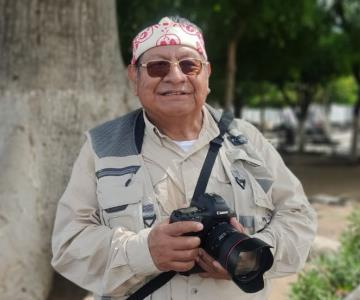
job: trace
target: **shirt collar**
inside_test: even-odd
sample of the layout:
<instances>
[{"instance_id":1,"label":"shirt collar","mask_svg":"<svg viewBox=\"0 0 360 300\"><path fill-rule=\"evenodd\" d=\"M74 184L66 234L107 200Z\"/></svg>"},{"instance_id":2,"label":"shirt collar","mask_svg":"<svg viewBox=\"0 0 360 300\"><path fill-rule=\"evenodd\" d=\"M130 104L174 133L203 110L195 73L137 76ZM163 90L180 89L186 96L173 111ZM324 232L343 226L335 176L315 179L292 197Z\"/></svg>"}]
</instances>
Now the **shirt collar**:
<instances>
[{"instance_id":1,"label":"shirt collar","mask_svg":"<svg viewBox=\"0 0 360 300\"><path fill-rule=\"evenodd\" d=\"M204 105L202 109L203 115L203 123L197 140L193 148L194 151L204 146L204 144L208 144L211 140L218 136L220 132L217 123L212 116L208 109ZM175 144L169 137L162 133L160 131L148 118L144 109L143 110L143 114L145 125L145 134L149 136L154 142L162 146L169 142Z\"/></svg>"},{"instance_id":2,"label":"shirt collar","mask_svg":"<svg viewBox=\"0 0 360 300\"><path fill-rule=\"evenodd\" d=\"M166 139L166 135L162 134L158 128L149 120L144 109L143 110L143 116L145 124L145 134L147 135L154 141L158 144L162 145L162 139Z\"/></svg>"}]
</instances>

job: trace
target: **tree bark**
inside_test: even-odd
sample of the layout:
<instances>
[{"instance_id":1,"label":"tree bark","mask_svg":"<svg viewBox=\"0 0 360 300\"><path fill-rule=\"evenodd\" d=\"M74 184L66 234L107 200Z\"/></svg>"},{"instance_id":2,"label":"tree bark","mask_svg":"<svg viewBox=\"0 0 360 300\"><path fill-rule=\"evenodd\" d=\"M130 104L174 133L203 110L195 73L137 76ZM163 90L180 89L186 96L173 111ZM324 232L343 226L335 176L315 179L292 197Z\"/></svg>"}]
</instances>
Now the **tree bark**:
<instances>
[{"instance_id":1,"label":"tree bark","mask_svg":"<svg viewBox=\"0 0 360 300\"><path fill-rule=\"evenodd\" d=\"M117 34L114 1L80 0L82 1L20 0L0 0L0 199L0 257L0 293L2 299L41 300L46 299L51 285L52 271L50 264L50 239L55 211L57 202L63 191L70 174L72 164L83 141L82 132L96 123L127 111L132 103L123 102L128 98L123 64L121 60Z\"/></svg>"},{"instance_id":2,"label":"tree bark","mask_svg":"<svg viewBox=\"0 0 360 300\"><path fill-rule=\"evenodd\" d=\"M225 110L228 111L232 111L233 107L234 99L235 88L236 72L236 55L238 40L239 39L235 37L229 41L228 48L227 72L227 76L225 90Z\"/></svg>"},{"instance_id":3,"label":"tree bark","mask_svg":"<svg viewBox=\"0 0 360 300\"><path fill-rule=\"evenodd\" d=\"M266 102L264 98L262 105L261 103L260 112L260 122L259 127L260 133L261 131L264 135L266 128L266 121L265 117L266 111L266 106L265 104Z\"/></svg>"},{"instance_id":4,"label":"tree bark","mask_svg":"<svg viewBox=\"0 0 360 300\"><path fill-rule=\"evenodd\" d=\"M357 65L353 67L353 73L355 80L356 80L358 89L357 94L357 100L353 108L352 132L350 155L351 160L355 162L356 161L358 160L358 151L359 137L360 119L359 121L360 113L360 65Z\"/></svg>"},{"instance_id":5,"label":"tree bark","mask_svg":"<svg viewBox=\"0 0 360 300\"><path fill-rule=\"evenodd\" d=\"M234 116L237 118L242 118L242 115L244 103L244 98L242 93L240 93L237 97L234 102Z\"/></svg>"},{"instance_id":6,"label":"tree bark","mask_svg":"<svg viewBox=\"0 0 360 300\"><path fill-rule=\"evenodd\" d=\"M311 87L306 84L304 84L304 85L300 87L300 104L299 125L299 144L298 151L302 154L305 150L306 136L305 128L305 124L308 113L308 111L310 104L312 100L312 92L313 94Z\"/></svg>"},{"instance_id":7,"label":"tree bark","mask_svg":"<svg viewBox=\"0 0 360 300\"><path fill-rule=\"evenodd\" d=\"M226 111L233 111L234 107L235 85L236 78L237 62L237 49L239 41L246 28L246 22L240 19L240 23L233 25L236 30L234 34L229 41L227 51L227 62L226 75L225 92L224 107ZM242 106L241 104L238 105Z\"/></svg>"}]
</instances>

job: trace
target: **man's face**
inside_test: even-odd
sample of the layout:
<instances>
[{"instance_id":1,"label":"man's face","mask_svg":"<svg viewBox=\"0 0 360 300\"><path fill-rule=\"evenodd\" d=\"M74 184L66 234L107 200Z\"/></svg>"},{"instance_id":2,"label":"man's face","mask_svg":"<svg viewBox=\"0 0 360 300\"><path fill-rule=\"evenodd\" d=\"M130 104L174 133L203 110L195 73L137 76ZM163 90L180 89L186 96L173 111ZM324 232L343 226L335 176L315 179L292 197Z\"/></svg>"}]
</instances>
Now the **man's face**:
<instances>
[{"instance_id":1,"label":"man's face","mask_svg":"<svg viewBox=\"0 0 360 300\"><path fill-rule=\"evenodd\" d=\"M208 80L210 73L210 65L202 65L201 72L197 75L185 75L181 70L179 66L172 64L169 73L163 77L150 77L145 67L140 67L138 71L135 67L130 65L128 69L129 78L134 84L136 94L139 98L148 115L152 119L163 119L169 117L176 117L193 114L195 118L201 111L202 107L205 102L208 92ZM186 46L178 45L172 46L163 46L150 49L143 54L140 62L145 64L150 61L159 60L168 60L174 62L187 58L194 58L204 61L203 57L194 49Z\"/></svg>"}]
</instances>

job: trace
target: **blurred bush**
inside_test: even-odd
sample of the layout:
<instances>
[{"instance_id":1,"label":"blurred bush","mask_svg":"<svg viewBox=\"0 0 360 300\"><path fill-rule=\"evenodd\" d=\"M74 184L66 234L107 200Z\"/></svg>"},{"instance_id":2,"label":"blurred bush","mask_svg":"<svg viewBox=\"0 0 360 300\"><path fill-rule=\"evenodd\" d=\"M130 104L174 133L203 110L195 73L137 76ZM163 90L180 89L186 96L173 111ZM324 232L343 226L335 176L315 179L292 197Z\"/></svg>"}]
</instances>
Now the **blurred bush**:
<instances>
[{"instance_id":1,"label":"blurred bush","mask_svg":"<svg viewBox=\"0 0 360 300\"><path fill-rule=\"evenodd\" d=\"M341 245L339 253L323 255L314 260L309 268L300 274L298 280L292 285L290 295L290 300L334 300L341 299L349 293L360 284L360 210L356 210L349 216L349 226L343 234L341 238Z\"/></svg>"}]
</instances>

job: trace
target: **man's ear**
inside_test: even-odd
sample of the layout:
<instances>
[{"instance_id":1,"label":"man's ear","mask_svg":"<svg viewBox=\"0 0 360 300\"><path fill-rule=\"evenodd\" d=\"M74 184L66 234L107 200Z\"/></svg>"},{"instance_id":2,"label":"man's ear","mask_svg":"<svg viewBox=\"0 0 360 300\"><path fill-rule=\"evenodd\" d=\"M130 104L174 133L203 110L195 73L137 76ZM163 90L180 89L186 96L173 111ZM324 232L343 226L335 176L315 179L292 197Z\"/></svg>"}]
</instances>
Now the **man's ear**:
<instances>
[{"instance_id":1,"label":"man's ear","mask_svg":"<svg viewBox=\"0 0 360 300\"><path fill-rule=\"evenodd\" d=\"M208 75L210 77L212 70L210 62L206 65L207 69Z\"/></svg>"},{"instance_id":2,"label":"man's ear","mask_svg":"<svg viewBox=\"0 0 360 300\"><path fill-rule=\"evenodd\" d=\"M128 78L130 82L131 88L135 96L137 96L137 70L135 65L133 64L129 64L127 68L127 72Z\"/></svg>"}]
</instances>

